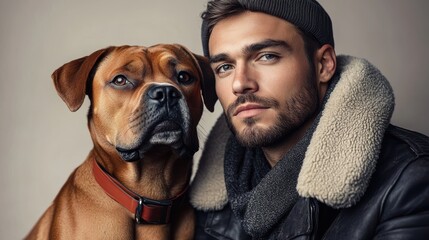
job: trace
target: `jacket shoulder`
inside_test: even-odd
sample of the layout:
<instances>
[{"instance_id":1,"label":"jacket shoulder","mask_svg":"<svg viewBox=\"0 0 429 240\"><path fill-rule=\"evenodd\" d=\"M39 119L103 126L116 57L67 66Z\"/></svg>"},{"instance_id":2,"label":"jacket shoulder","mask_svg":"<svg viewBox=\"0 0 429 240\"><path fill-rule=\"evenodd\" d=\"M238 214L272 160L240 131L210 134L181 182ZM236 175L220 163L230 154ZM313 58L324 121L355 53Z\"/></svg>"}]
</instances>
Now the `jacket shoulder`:
<instances>
[{"instance_id":1,"label":"jacket shoulder","mask_svg":"<svg viewBox=\"0 0 429 240\"><path fill-rule=\"evenodd\" d=\"M420 156L429 155L429 137L420 133L392 125L390 125L387 130L386 132L386 136L389 137L394 138L396 139L404 144L408 145L410 149L416 156Z\"/></svg>"},{"instance_id":2,"label":"jacket shoulder","mask_svg":"<svg viewBox=\"0 0 429 240\"><path fill-rule=\"evenodd\" d=\"M408 238L419 239L417 236L427 236L429 233L429 170L429 138L425 135L395 126L389 126L386 135L386 143L395 143L385 147L390 153L382 153L388 155L390 159L397 163L398 167L394 178L387 190L386 195L383 196L380 208L380 223L376 230L378 237L383 238L396 237L400 236L407 240ZM379 166L388 168L388 164Z\"/></svg>"}]
</instances>

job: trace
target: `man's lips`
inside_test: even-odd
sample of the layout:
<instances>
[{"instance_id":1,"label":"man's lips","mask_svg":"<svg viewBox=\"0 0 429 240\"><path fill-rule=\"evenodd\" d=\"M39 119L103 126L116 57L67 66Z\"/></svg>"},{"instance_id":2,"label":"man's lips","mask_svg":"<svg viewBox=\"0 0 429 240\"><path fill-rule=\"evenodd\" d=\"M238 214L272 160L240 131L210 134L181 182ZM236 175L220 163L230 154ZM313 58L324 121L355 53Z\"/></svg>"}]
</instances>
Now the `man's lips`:
<instances>
[{"instance_id":1,"label":"man's lips","mask_svg":"<svg viewBox=\"0 0 429 240\"><path fill-rule=\"evenodd\" d=\"M238 107L236 109L233 114L233 116L236 116L245 118L252 117L258 114L267 109L268 109L268 107L258 104L252 103L248 103L250 104L245 104Z\"/></svg>"}]
</instances>

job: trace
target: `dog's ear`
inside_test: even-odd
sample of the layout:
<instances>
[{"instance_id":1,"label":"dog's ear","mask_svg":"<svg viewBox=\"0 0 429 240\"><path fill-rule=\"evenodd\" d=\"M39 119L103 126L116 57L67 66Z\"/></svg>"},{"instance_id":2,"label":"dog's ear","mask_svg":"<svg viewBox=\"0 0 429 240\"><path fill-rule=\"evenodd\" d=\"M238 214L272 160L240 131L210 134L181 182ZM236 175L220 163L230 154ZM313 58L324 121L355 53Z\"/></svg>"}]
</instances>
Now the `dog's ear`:
<instances>
[{"instance_id":1,"label":"dog's ear","mask_svg":"<svg viewBox=\"0 0 429 240\"><path fill-rule=\"evenodd\" d=\"M201 71L202 77L203 75L202 86L202 94L204 99L204 103L207 109L211 112L213 112L215 104L218 98L217 97L215 89L215 77L212 69L207 58L204 57L196 54L193 54L197 61Z\"/></svg>"},{"instance_id":2,"label":"dog's ear","mask_svg":"<svg viewBox=\"0 0 429 240\"><path fill-rule=\"evenodd\" d=\"M217 96L215 90L215 77L210 65L208 59L202 56L193 53L185 47L179 44L174 44L177 46L188 54L194 61L199 67L200 73L202 77L202 94L205 106L210 112L214 112L214 107L217 100Z\"/></svg>"},{"instance_id":3,"label":"dog's ear","mask_svg":"<svg viewBox=\"0 0 429 240\"><path fill-rule=\"evenodd\" d=\"M85 96L87 88L87 82L92 76L92 72L96 67L101 59L111 48L107 48L96 51L88 56L77 59L65 64L53 72L52 77L54 84L59 96L61 97L71 111L77 111L83 103Z\"/></svg>"}]
</instances>

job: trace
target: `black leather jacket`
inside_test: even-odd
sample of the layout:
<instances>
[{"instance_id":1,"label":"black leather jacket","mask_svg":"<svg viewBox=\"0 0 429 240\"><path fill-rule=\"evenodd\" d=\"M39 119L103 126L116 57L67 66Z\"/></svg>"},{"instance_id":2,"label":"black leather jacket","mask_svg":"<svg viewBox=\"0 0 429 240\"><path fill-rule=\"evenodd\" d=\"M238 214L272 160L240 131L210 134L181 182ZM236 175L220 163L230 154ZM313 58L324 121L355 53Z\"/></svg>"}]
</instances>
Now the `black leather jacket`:
<instances>
[{"instance_id":1,"label":"black leather jacket","mask_svg":"<svg viewBox=\"0 0 429 240\"><path fill-rule=\"evenodd\" d=\"M379 159L377 163L376 170L372 176L368 188L360 201L352 207L337 210L327 206L313 198L300 198L287 216L286 215L277 239L390 239L428 239L429 233L429 138L417 133L393 126L389 126L384 137ZM205 212L197 210L197 226L195 239L203 240L224 239L251 239L241 228L239 223L227 204L222 210Z\"/></svg>"}]
</instances>

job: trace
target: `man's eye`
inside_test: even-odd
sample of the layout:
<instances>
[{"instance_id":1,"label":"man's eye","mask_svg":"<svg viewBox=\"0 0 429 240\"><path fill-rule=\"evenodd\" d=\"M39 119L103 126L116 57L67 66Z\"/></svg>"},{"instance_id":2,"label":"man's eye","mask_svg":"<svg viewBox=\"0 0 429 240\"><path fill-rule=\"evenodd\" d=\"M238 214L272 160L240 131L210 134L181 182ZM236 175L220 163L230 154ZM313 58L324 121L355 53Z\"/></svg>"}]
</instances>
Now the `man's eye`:
<instances>
[{"instance_id":1,"label":"man's eye","mask_svg":"<svg viewBox=\"0 0 429 240\"><path fill-rule=\"evenodd\" d=\"M226 64L224 64L220 66L216 69L217 74L218 73L224 73L232 69L233 68L232 65Z\"/></svg>"},{"instance_id":2,"label":"man's eye","mask_svg":"<svg viewBox=\"0 0 429 240\"><path fill-rule=\"evenodd\" d=\"M130 83L126 77L122 75L117 75L119 76L115 76L113 80L110 82L113 84L120 87L125 86Z\"/></svg>"},{"instance_id":3,"label":"man's eye","mask_svg":"<svg viewBox=\"0 0 429 240\"><path fill-rule=\"evenodd\" d=\"M266 54L262 55L259 59L259 60L266 61L270 61L278 59L278 56L273 54Z\"/></svg>"}]
</instances>

